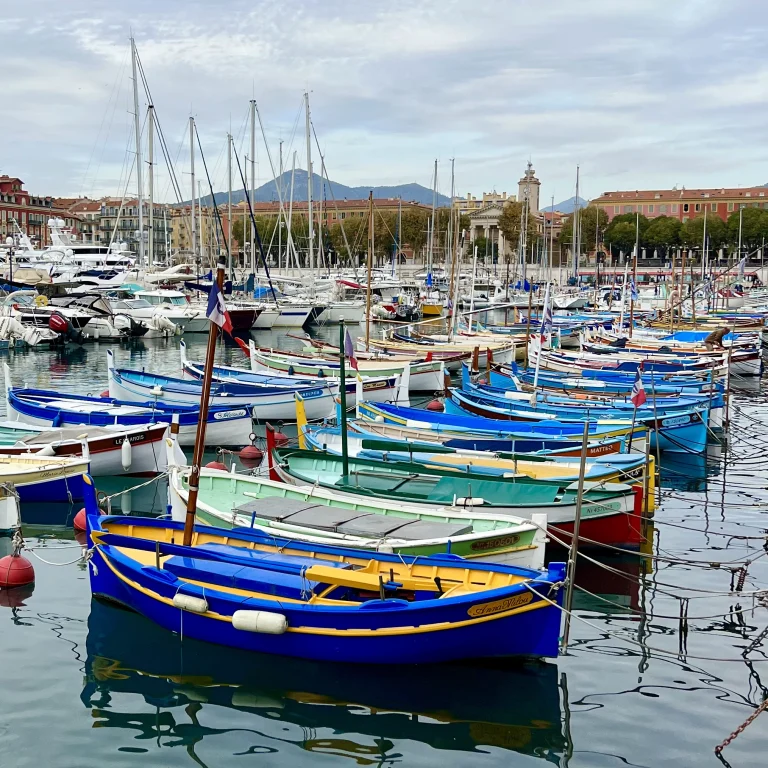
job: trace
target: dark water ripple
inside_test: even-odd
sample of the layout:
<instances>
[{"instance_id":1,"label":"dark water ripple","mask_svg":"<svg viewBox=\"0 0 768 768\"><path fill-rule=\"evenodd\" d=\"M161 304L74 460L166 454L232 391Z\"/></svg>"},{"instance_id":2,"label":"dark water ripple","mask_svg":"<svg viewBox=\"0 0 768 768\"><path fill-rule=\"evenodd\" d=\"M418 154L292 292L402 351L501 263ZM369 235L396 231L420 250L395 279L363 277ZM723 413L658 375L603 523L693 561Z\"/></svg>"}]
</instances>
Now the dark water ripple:
<instances>
[{"instance_id":1,"label":"dark water ripple","mask_svg":"<svg viewBox=\"0 0 768 768\"><path fill-rule=\"evenodd\" d=\"M467 664L415 669L354 668L242 654L170 636L140 617L90 600L86 571L80 564L57 568L36 561L37 584L15 607L0 605L0 652L3 693L0 697L0 764L5 768L137 766L336 765L510 766L541 764L599 768L719 765L712 748L736 728L768 693L768 640L754 642L768 626L767 605L747 593L768 585L768 562L761 537L768 528L768 401L757 385L740 388L732 403L733 435L727 450L714 445L702 459L663 459L664 499L656 517L652 551L673 562L610 558L611 572L584 561L579 564L576 615L569 652L556 661L532 664ZM106 387L105 344L70 351L12 353L9 358L14 382L66 391L98 393ZM27 539L47 561L65 562L78 555L68 527L73 510L49 504L24 509ZM176 339L121 347L116 351L119 365L171 373L180 371ZM723 752L732 768L764 765L766 713ZM165 492L155 484L133 492L126 505L134 511L162 508ZM743 596L722 595L729 590L734 564L750 560ZM681 647L680 596L689 597L687 641ZM258 337L261 345L295 346L296 342L277 334ZM218 353L224 362L239 358L237 348L227 346ZM191 339L191 356L202 357L204 339ZM99 484L111 491L134 483L116 480ZM697 563L722 563L721 568L703 568Z\"/></svg>"}]
</instances>

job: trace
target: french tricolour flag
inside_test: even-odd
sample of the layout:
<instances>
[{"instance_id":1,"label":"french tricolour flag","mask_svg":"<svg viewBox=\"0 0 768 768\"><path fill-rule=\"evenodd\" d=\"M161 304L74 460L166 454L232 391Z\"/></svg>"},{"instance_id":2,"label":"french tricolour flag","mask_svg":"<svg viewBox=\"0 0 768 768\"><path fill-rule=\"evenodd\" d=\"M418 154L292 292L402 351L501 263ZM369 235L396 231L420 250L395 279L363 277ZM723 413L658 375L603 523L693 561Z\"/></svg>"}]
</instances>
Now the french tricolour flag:
<instances>
[{"instance_id":1,"label":"french tricolour flag","mask_svg":"<svg viewBox=\"0 0 768 768\"><path fill-rule=\"evenodd\" d=\"M344 349L345 347L345 354L348 359L350 364L354 370L358 371L358 363L355 354L354 344L353 343L348 330L345 333Z\"/></svg>"},{"instance_id":2,"label":"french tricolour flag","mask_svg":"<svg viewBox=\"0 0 768 768\"><path fill-rule=\"evenodd\" d=\"M210 290L206 314L209 320L227 332L231 334L233 329L230 317L225 304L223 296L215 279Z\"/></svg>"},{"instance_id":3,"label":"french tricolour flag","mask_svg":"<svg viewBox=\"0 0 768 768\"><path fill-rule=\"evenodd\" d=\"M640 370L638 370L633 386L630 398L630 400L635 408L638 408L644 404L647 399L642 380Z\"/></svg>"}]
</instances>

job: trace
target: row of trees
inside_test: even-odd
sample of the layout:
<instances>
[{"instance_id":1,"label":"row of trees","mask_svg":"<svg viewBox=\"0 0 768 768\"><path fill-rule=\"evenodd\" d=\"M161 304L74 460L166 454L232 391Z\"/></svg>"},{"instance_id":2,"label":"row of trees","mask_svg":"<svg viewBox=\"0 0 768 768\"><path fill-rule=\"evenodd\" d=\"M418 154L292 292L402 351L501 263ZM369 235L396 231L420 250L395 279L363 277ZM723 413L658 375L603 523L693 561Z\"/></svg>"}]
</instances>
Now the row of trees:
<instances>
[{"instance_id":1,"label":"row of trees","mask_svg":"<svg viewBox=\"0 0 768 768\"><path fill-rule=\"evenodd\" d=\"M653 249L665 254L670 250L682 247L700 248L703 244L705 216L701 214L684 222L675 217L661 216L650 219L641 214L629 213L615 216L609 223L605 211L595 206L588 206L580 211L581 242L583 251L594 251L597 242L629 254L634 247L639 229L639 248ZM725 222L718 215L706 216L706 228L708 248L714 250L737 247L739 236L740 212L736 210ZM768 239L768 209L746 208L741 211L742 249L748 252L760 248ZM573 216L563 226L559 238L559 244L564 248L571 247L573 240Z\"/></svg>"},{"instance_id":2,"label":"row of trees","mask_svg":"<svg viewBox=\"0 0 768 768\"><path fill-rule=\"evenodd\" d=\"M398 213L374 210L374 258L377 263L389 262L397 243L418 253L427 247L431 213L423 210L404 209L398 222ZM319 233L315 227L315 248L318 248L318 237L322 242L323 250L332 255L341 263L347 263L351 252L352 264L359 264L367 255L369 227L368 213L347 213L347 218L333 222L330 226L323 226ZM278 253L278 242L282 242L284 255L287 239L287 228L284 222L281 234L277 231L278 217L255 216L256 227L264 248L276 261ZM441 261L447 252L447 239L450 213L449 209L437 209L436 214L434 249L435 259ZM291 220L291 236L302 263L308 250L308 224L306 215L293 213ZM239 218L232 223L233 238L240 243L251 242L251 221ZM460 216L459 231L469 226L468 216ZM398 233L398 223L402 231Z\"/></svg>"}]
</instances>

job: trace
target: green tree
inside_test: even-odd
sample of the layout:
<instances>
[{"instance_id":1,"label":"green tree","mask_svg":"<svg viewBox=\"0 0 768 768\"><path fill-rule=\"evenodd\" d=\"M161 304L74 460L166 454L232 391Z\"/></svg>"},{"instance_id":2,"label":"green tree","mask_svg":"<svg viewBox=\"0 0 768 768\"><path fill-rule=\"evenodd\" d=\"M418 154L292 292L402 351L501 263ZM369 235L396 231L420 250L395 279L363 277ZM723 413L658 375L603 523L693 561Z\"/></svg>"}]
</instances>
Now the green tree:
<instances>
[{"instance_id":1,"label":"green tree","mask_svg":"<svg viewBox=\"0 0 768 768\"><path fill-rule=\"evenodd\" d=\"M680 242L688 247L699 248L703 245L705 219L703 214L682 223L680 230ZM718 216L713 216L706 219L707 238L710 249L718 249L724 245L728 239L727 225Z\"/></svg>"},{"instance_id":2,"label":"green tree","mask_svg":"<svg viewBox=\"0 0 768 768\"><path fill-rule=\"evenodd\" d=\"M739 236L739 229L740 213L742 218L742 250L752 251L762 246L764 240L768 239L768 211L756 208L745 208L732 214L728 217L727 226L727 239L733 248L737 247Z\"/></svg>"},{"instance_id":3,"label":"green tree","mask_svg":"<svg viewBox=\"0 0 768 768\"><path fill-rule=\"evenodd\" d=\"M609 228L610 232L606 231L605 241L612 249L616 249L622 251L626 254L630 253L634 247L636 240L636 228L634 223L623 221Z\"/></svg>"},{"instance_id":4,"label":"green tree","mask_svg":"<svg viewBox=\"0 0 768 768\"><path fill-rule=\"evenodd\" d=\"M680 232L682 224L679 219L667 216L660 216L651 220L648 227L645 232L645 245L653 249L658 249L666 253L671 249L680 244Z\"/></svg>"},{"instance_id":5,"label":"green tree","mask_svg":"<svg viewBox=\"0 0 768 768\"><path fill-rule=\"evenodd\" d=\"M628 213L615 216L606 229L604 237L604 243L613 249L621 250L626 254L633 250L639 229L639 244L642 248L645 244L645 234L650 224L648 218L641 214Z\"/></svg>"},{"instance_id":6,"label":"green tree","mask_svg":"<svg viewBox=\"0 0 768 768\"><path fill-rule=\"evenodd\" d=\"M516 249L519 240L523 215L523 206L522 202L510 201L505 204L501 215L498 222L498 226L510 248ZM537 236L536 223L533 215L529 212L527 219L527 241L529 245L534 242Z\"/></svg>"},{"instance_id":7,"label":"green tree","mask_svg":"<svg viewBox=\"0 0 768 768\"><path fill-rule=\"evenodd\" d=\"M601 241L608 225L608 215L600 206L590 205L579 211L579 225L581 232L581 252L589 252L594 250L596 246L596 236ZM564 223L559 236L559 242L563 248L571 248L573 244L573 222L575 217L573 213Z\"/></svg>"}]
</instances>

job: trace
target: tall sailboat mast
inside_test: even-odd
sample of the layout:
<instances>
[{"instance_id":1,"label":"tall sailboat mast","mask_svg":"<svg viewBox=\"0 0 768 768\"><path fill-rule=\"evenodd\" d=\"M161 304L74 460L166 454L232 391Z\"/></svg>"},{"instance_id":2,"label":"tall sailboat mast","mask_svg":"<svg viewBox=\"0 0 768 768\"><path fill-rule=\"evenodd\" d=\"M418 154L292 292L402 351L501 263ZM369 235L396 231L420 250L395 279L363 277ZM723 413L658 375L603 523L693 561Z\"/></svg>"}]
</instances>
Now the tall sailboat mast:
<instances>
[{"instance_id":1,"label":"tall sailboat mast","mask_svg":"<svg viewBox=\"0 0 768 768\"><path fill-rule=\"evenodd\" d=\"M134 113L134 121L136 156L137 185L138 226L139 256L139 263L144 266L144 257L145 253L144 246L143 207L143 166L141 140L141 129L140 125L137 68L137 54L134 37L131 38Z\"/></svg>"},{"instance_id":2,"label":"tall sailboat mast","mask_svg":"<svg viewBox=\"0 0 768 768\"><path fill-rule=\"evenodd\" d=\"M190 146L190 162L191 184L192 193L191 198L191 237L192 259L196 262L197 252L197 233L195 209L195 199L197 194L197 190L195 180L195 152L194 145L194 118L190 115L189 122Z\"/></svg>"},{"instance_id":3,"label":"tall sailboat mast","mask_svg":"<svg viewBox=\"0 0 768 768\"><path fill-rule=\"evenodd\" d=\"M228 267L228 273L230 280L233 278L232 236L232 170L231 166L232 154L232 136L228 132L227 137L227 166L228 186L227 229Z\"/></svg>"},{"instance_id":4,"label":"tall sailboat mast","mask_svg":"<svg viewBox=\"0 0 768 768\"><path fill-rule=\"evenodd\" d=\"M433 197L431 217L431 231L429 241L428 264L428 276L432 274L435 239L435 224L437 193L437 159L435 159L434 164L433 191Z\"/></svg>"},{"instance_id":5,"label":"tall sailboat mast","mask_svg":"<svg viewBox=\"0 0 768 768\"><path fill-rule=\"evenodd\" d=\"M250 146L251 158L250 162L251 170L251 176L250 193L252 206L255 206L255 164L256 130L255 126L256 110L256 100L250 100ZM251 263L250 265L251 273L256 273L256 264L255 249L256 245L255 238L255 228L251 225L250 240Z\"/></svg>"},{"instance_id":6,"label":"tall sailboat mast","mask_svg":"<svg viewBox=\"0 0 768 768\"><path fill-rule=\"evenodd\" d=\"M580 233L579 229L580 223L580 215L579 180L580 169L577 164L576 181L576 197L574 210L573 229L573 269L572 276L578 280L579 266L580 238Z\"/></svg>"},{"instance_id":7,"label":"tall sailboat mast","mask_svg":"<svg viewBox=\"0 0 768 768\"><path fill-rule=\"evenodd\" d=\"M311 133L310 114L309 97L308 92L305 92L306 144L307 142L307 196L308 206L307 210L308 214L308 250L309 268L314 271L314 242L312 199L312 188L313 184L312 173L311 148Z\"/></svg>"},{"instance_id":8,"label":"tall sailboat mast","mask_svg":"<svg viewBox=\"0 0 768 768\"><path fill-rule=\"evenodd\" d=\"M153 157L154 151L153 145L154 143L154 127L155 117L154 108L151 103L148 108L148 169L149 221L148 246L148 270L152 268L154 260L154 163Z\"/></svg>"}]
</instances>

